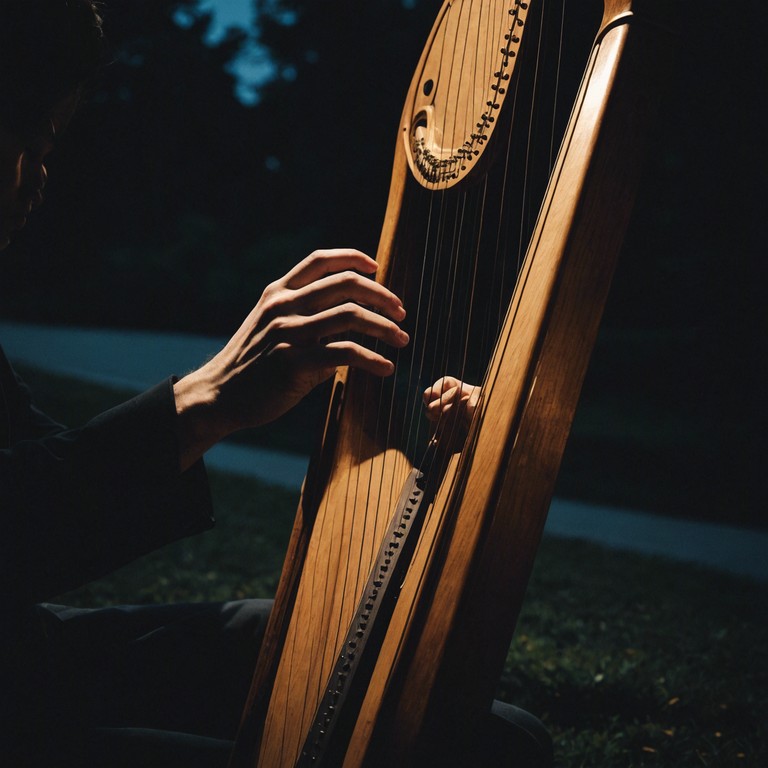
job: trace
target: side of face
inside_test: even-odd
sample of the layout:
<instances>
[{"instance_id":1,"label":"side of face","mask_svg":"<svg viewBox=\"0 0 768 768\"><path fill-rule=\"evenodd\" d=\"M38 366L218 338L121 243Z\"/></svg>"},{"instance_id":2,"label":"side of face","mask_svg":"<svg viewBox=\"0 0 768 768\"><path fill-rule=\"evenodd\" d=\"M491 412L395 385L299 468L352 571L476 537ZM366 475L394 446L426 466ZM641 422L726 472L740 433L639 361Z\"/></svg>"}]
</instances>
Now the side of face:
<instances>
[{"instance_id":1,"label":"side of face","mask_svg":"<svg viewBox=\"0 0 768 768\"><path fill-rule=\"evenodd\" d=\"M56 139L65 130L78 106L80 92L75 92L59 102L51 112L51 117L42 121L35 127L22 134L12 132L0 125L0 251L10 243L13 233L24 226L29 214L43 202L43 191L48 177L45 163L49 154L53 151Z\"/></svg>"},{"instance_id":2,"label":"side of face","mask_svg":"<svg viewBox=\"0 0 768 768\"><path fill-rule=\"evenodd\" d=\"M46 124L24 136L19 136L9 132L0 125L0 251L9 245L13 232L22 228L25 224L30 212L42 202L44 188L47 178L45 163L46 157L52 150L56 131L54 121L49 119Z\"/></svg>"}]
</instances>

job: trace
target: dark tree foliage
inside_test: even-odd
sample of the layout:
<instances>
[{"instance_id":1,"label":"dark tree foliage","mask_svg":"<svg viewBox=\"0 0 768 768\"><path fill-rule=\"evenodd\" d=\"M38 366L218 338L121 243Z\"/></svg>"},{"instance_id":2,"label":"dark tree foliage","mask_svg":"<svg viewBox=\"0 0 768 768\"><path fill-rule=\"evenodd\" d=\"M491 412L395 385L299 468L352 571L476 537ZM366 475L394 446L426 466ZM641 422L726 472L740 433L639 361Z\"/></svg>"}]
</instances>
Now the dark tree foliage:
<instances>
[{"instance_id":1,"label":"dark tree foliage","mask_svg":"<svg viewBox=\"0 0 768 768\"><path fill-rule=\"evenodd\" d=\"M233 97L233 78L225 68L242 45L243 35L233 32L215 47L204 43L210 19L196 11L196 0L112 0L104 7L105 29L110 45L110 62L50 160L47 202L16 244L3 292L4 311L38 321L220 330L219 313L239 298L229 293L242 277L241 254L261 224L258 188L259 155L255 115ZM181 7L188 9L190 24L182 25L174 21Z\"/></svg>"},{"instance_id":2,"label":"dark tree foliage","mask_svg":"<svg viewBox=\"0 0 768 768\"><path fill-rule=\"evenodd\" d=\"M282 222L307 217L325 240L321 245L346 244L375 252L384 211L400 114L410 79L440 3L433 0L405 3L400 0L374 0L362 3L351 0L328 0L319 3L306 0L263 0L257 4L261 9L261 35L278 67L279 77L264 89L261 107L275 119L265 130L264 142L280 171L275 175L280 193L271 202L282 207Z\"/></svg>"},{"instance_id":3,"label":"dark tree foliage","mask_svg":"<svg viewBox=\"0 0 768 768\"><path fill-rule=\"evenodd\" d=\"M265 87L260 105L246 108L234 96L234 80L227 68L245 42L245 34L234 30L215 46L205 41L211 18L199 10L197 0L108 0L103 16L113 59L51 160L48 201L15 245L1 290L4 314L34 321L179 329L211 333L227 333L258 296L262 287L314 248L348 244L374 252L383 214L397 121L409 79L436 8L435 2L407 4L394 0L369 2L262 2L259 36L276 61L278 77Z\"/></svg>"},{"instance_id":4,"label":"dark tree foliage","mask_svg":"<svg viewBox=\"0 0 768 768\"><path fill-rule=\"evenodd\" d=\"M646 169L605 314L603 329L585 387L585 399L606 403L622 398L624 405L613 416L631 437L617 452L606 429L589 431L605 460L600 472L607 478L627 476L621 468L632 467L636 478L638 503L645 508L660 508L737 524L767 524L765 462L766 452L763 395L767 382L755 359L765 355L765 196L762 189L766 175L766 55L756 33L768 20L765 3L750 0L747 9L724 20L714 2L697 3L681 1L673 66L660 88L663 95L660 117L648 153ZM577 452L586 445L574 440L568 457L584 471ZM611 492L618 504L621 491Z\"/></svg>"}]
</instances>

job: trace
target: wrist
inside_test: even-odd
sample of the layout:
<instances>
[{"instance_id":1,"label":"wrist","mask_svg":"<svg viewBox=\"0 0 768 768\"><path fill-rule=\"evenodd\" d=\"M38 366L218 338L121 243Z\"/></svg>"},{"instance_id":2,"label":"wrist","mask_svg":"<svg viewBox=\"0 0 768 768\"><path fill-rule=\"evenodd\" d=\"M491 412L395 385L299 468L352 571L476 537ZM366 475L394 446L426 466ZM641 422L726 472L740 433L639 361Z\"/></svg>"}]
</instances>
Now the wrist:
<instances>
[{"instance_id":1,"label":"wrist","mask_svg":"<svg viewBox=\"0 0 768 768\"><path fill-rule=\"evenodd\" d=\"M215 383L215 379L204 367L187 375L174 383L173 388L177 418L176 429L179 447L179 462L182 472L194 464L211 447L227 435L229 431L221 413L219 390Z\"/></svg>"}]
</instances>

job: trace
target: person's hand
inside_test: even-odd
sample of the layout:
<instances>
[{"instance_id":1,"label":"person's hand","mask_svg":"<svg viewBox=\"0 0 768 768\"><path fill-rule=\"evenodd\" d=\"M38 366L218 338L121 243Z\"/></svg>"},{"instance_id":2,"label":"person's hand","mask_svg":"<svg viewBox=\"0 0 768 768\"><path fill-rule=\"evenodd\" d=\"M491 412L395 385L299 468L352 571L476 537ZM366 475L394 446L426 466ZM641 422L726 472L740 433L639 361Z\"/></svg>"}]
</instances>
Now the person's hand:
<instances>
[{"instance_id":1,"label":"person's hand","mask_svg":"<svg viewBox=\"0 0 768 768\"><path fill-rule=\"evenodd\" d=\"M381 354L349 338L350 333L359 334L397 348L407 345L408 335L396 325L406 317L400 298L366 276L376 272L377 263L356 249L315 251L282 278L266 287L259 301L227 345L203 367L180 380L174 386L180 430L182 466L188 466L211 445L236 430L266 423L280 416L296 404L317 385L330 377L338 366L351 366L379 376L390 375L394 370L393 363Z\"/></svg>"},{"instance_id":2,"label":"person's hand","mask_svg":"<svg viewBox=\"0 0 768 768\"><path fill-rule=\"evenodd\" d=\"M447 376L439 379L423 393L423 397L427 419L435 425L435 436L438 441L448 441L444 448L454 451L460 450L467 436L468 430L479 401L481 387L465 383L453 377Z\"/></svg>"}]
</instances>

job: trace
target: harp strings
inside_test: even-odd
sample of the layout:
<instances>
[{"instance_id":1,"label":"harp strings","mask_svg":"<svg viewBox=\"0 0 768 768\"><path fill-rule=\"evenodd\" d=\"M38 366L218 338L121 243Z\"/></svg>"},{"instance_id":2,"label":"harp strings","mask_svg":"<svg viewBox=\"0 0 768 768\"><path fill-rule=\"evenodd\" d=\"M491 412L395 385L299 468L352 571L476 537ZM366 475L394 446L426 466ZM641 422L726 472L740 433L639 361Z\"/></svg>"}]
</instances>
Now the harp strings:
<instances>
[{"instance_id":1,"label":"harp strings","mask_svg":"<svg viewBox=\"0 0 768 768\"><path fill-rule=\"evenodd\" d=\"M445 248L446 233L450 227L453 233L449 257L451 277L448 287L448 301L445 294L435 297L431 286L422 310L422 290L419 291L418 313L425 313L424 328L440 324L439 311L448 306L448 316L456 309L457 285L461 279L470 276L468 306L460 336L461 353L455 373L449 366L450 329L442 344L436 344L432 369L443 376L453 374L462 381L471 367L469 349L477 341L488 356L503 321L509 296L519 280L532 217L537 213L538 200L532 198L528 177L531 172L530 159L536 139L534 135L534 117L541 97L538 74L544 43L542 23L536 42L536 68L530 104L530 116L527 121L527 144L521 176L518 215L514 216L506 191L514 173L512 145L520 111L522 120L526 120L525 109L518 104L520 83L519 78L515 80L511 104L506 106L512 113L503 159L499 162L502 166L500 193L495 199L489 197L489 181L487 175L475 190L461 192L461 203L449 215L446 210L447 189L436 191L424 190L419 194L430 197L425 250L429 247L429 235L435 198L440 200L440 213L432 260L426 252L424 262L430 261L439 264ZM493 218L496 222L492 234L492 274L500 276L500 285L508 283L507 271L514 271L513 284L507 291L499 290L496 302L487 302L487 311L479 341L472 339L472 319L477 301L477 278L484 247L483 236L486 207L494 203L496 208ZM556 67L556 84L551 97L553 104L557 102L566 4L562 3ZM552 107L552 119L545 139L549 147L547 177L553 166L556 141L555 111ZM411 359L412 370L418 357L418 372L409 374L409 380L429 384L425 379L426 357L424 348ZM474 219L472 223L474 250L462 249L460 234L467 225L468 207L473 209ZM406 433L417 431L414 425L420 417L420 390L418 386L409 412L411 423ZM492 45L476 45L476 50L482 52L484 72L488 70L487 54ZM431 541L427 561L441 538L438 534ZM419 581L418 592L426 574L422 572L412 575ZM400 636L397 655L401 654L405 636ZM496 17L502 25L505 11L501 9ZM543 0L540 6L544 17L547 3ZM485 381L482 386L489 387L495 382ZM461 478L455 474L453 483L461 482ZM499 39L489 32L490 39ZM481 2L481 12L487 5ZM470 202L470 195L477 199Z\"/></svg>"},{"instance_id":2,"label":"harp strings","mask_svg":"<svg viewBox=\"0 0 768 768\"><path fill-rule=\"evenodd\" d=\"M413 354L408 373L408 392L412 395L411 407L403 412L402 435L412 437L406 447L406 453L413 452L419 436L419 429L413 426L422 424L421 414L422 408L420 394L426 385L424 374L429 348L427 344L428 333L437 323L435 306L438 302L436 297L437 281L433 279L433 273L441 270L445 258L444 249L446 222L448 218L447 197L442 189L429 198L428 227L424 236L424 251L419 290L418 313L416 319L417 336L412 342L414 350L420 350L420 355ZM450 95L455 78L461 82L467 47L466 36L458 72L453 65L457 57L452 53L459 48L461 29L461 4L447 8L446 29L451 30L452 15L459 15L451 40L447 33L442 36L438 70L442 73L447 68L447 78L437 87L444 87ZM448 120L456 118L459 113L460 88L455 88L456 102L451 109L444 109L440 131L441 136L450 136ZM432 234L433 206L436 199L438 201L434 246L431 246ZM427 291L426 301L421 302L425 286ZM450 59L451 66L446 67L446 56ZM432 263L432 275L427 270ZM444 301L439 301L440 306L444 308Z\"/></svg>"},{"instance_id":3,"label":"harp strings","mask_svg":"<svg viewBox=\"0 0 768 768\"><path fill-rule=\"evenodd\" d=\"M440 200L440 210L433 254L425 253L425 264L432 264L432 277L423 322L425 333L429 330L433 335L431 352L425 344L418 362L418 368L410 378L415 381L414 401L409 415L410 421L403 433L412 436L407 452L413 454L417 451L424 425L420 395L426 386L447 373L451 348L451 320L457 317L457 277L460 264L460 243L464 232L468 195L466 191L459 192L458 200L452 200L445 180L442 188L432 193L425 191L421 193ZM480 41L483 28L489 30L491 25L487 25L488 3L471 0L468 12L459 4L449 7L448 14L459 15L455 21L453 39L447 41L448 35L444 35L440 61L441 85L448 94L454 94L455 102L447 105L443 113L440 133L444 137L469 135L478 88L483 88L476 73L487 68L481 60L487 57L488 40ZM474 39L470 39L470 20L476 13L479 17ZM473 83L473 91L463 90L460 84L466 79ZM449 62L447 78L443 76L447 45ZM455 123L462 114L465 122L460 131ZM447 282L435 278L436 274L447 275ZM451 19L446 19L446 28L451 29ZM430 239L428 234L424 241L428 249ZM463 95L468 103L460 104Z\"/></svg>"}]
</instances>

